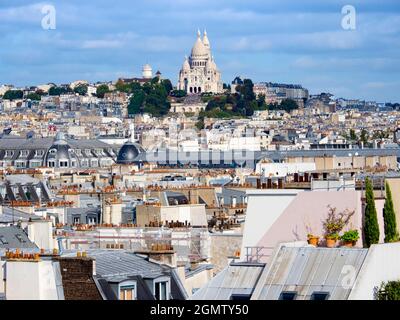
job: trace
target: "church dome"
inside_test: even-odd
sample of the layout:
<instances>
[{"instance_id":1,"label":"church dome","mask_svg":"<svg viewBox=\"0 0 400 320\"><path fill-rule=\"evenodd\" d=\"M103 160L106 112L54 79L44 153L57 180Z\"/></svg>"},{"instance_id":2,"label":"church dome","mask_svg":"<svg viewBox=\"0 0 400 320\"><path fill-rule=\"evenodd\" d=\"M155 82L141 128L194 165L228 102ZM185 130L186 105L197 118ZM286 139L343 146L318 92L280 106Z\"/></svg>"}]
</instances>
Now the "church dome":
<instances>
[{"instance_id":1,"label":"church dome","mask_svg":"<svg viewBox=\"0 0 400 320\"><path fill-rule=\"evenodd\" d=\"M127 141L121 148L118 153L117 159L117 163L120 164L131 164L135 163L135 159L136 159L138 155L144 151L142 147L139 145L131 141Z\"/></svg>"},{"instance_id":2,"label":"church dome","mask_svg":"<svg viewBox=\"0 0 400 320\"><path fill-rule=\"evenodd\" d=\"M143 71L152 71L152 67L148 64L145 64L143 67Z\"/></svg>"},{"instance_id":3,"label":"church dome","mask_svg":"<svg viewBox=\"0 0 400 320\"><path fill-rule=\"evenodd\" d=\"M142 69L142 76L145 80L146 79L152 78L152 68L149 64L145 64Z\"/></svg>"},{"instance_id":4,"label":"church dome","mask_svg":"<svg viewBox=\"0 0 400 320\"><path fill-rule=\"evenodd\" d=\"M187 58L186 57L182 67L182 70L186 70L184 71L190 70L190 65Z\"/></svg>"},{"instance_id":5,"label":"church dome","mask_svg":"<svg viewBox=\"0 0 400 320\"><path fill-rule=\"evenodd\" d=\"M54 144L60 145L65 144L67 144L66 137L65 139L65 134L62 132L58 132L55 137L54 142Z\"/></svg>"},{"instance_id":6,"label":"church dome","mask_svg":"<svg viewBox=\"0 0 400 320\"><path fill-rule=\"evenodd\" d=\"M200 36L200 32L198 32L197 40L196 41L192 49L191 54L192 59L203 59L207 58L208 53L208 49L206 48L201 40Z\"/></svg>"},{"instance_id":7,"label":"church dome","mask_svg":"<svg viewBox=\"0 0 400 320\"><path fill-rule=\"evenodd\" d=\"M203 42L204 46L208 47L208 48L210 47L210 43L208 38L206 30L204 32Z\"/></svg>"},{"instance_id":8,"label":"church dome","mask_svg":"<svg viewBox=\"0 0 400 320\"><path fill-rule=\"evenodd\" d=\"M203 39L203 44L207 50L208 55L210 58L211 54L211 49L209 40L207 35L207 31L205 29Z\"/></svg>"},{"instance_id":9,"label":"church dome","mask_svg":"<svg viewBox=\"0 0 400 320\"><path fill-rule=\"evenodd\" d=\"M45 163L50 167L58 167L62 166L67 167L72 167L74 161L76 166L77 162L78 164L78 160L74 151L67 142L65 137L63 133L59 132L56 136L53 143L46 153L45 159ZM62 161L62 165L61 164Z\"/></svg>"}]
</instances>

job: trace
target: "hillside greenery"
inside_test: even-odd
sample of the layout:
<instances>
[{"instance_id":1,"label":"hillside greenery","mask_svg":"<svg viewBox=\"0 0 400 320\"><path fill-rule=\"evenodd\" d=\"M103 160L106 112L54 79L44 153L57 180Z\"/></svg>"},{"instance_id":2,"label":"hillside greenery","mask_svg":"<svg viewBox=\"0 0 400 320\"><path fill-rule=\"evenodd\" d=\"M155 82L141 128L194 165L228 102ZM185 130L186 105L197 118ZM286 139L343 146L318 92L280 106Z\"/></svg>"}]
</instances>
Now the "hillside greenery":
<instances>
[{"instance_id":1,"label":"hillside greenery","mask_svg":"<svg viewBox=\"0 0 400 320\"><path fill-rule=\"evenodd\" d=\"M170 107L170 103L168 99L169 94L172 90L172 85L169 79L161 80L155 76L151 81L144 84L142 86L138 85L131 84L131 90L132 96L129 103L128 108L128 114L131 115L146 113L148 113L154 116L159 117L168 114Z\"/></svg>"}]
</instances>

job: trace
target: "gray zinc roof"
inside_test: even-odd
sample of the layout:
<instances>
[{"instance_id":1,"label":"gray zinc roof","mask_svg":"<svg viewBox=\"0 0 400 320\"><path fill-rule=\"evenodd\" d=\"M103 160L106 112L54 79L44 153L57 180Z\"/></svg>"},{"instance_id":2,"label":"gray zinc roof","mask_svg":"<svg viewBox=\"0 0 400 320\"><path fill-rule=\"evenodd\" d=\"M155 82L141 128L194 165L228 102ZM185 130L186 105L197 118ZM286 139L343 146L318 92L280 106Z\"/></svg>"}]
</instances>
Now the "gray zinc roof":
<instances>
[{"instance_id":1,"label":"gray zinc roof","mask_svg":"<svg viewBox=\"0 0 400 320\"><path fill-rule=\"evenodd\" d=\"M279 300L282 292L286 291L297 292L295 300L310 300L313 292L325 292L329 293L328 299L333 300L346 300L351 292L351 286L346 285L346 279L351 271L355 281L369 249L347 248L325 248L303 247L288 247L282 246L277 253L267 271L261 276L254 293L251 299L260 300Z\"/></svg>"},{"instance_id":2,"label":"gray zinc roof","mask_svg":"<svg viewBox=\"0 0 400 320\"><path fill-rule=\"evenodd\" d=\"M34 243L30 241L27 235L24 230L16 226L10 226L8 227L0 227L0 249L14 249L18 248L23 249L25 248L30 249L34 249L38 247Z\"/></svg>"},{"instance_id":3,"label":"gray zinc roof","mask_svg":"<svg viewBox=\"0 0 400 320\"><path fill-rule=\"evenodd\" d=\"M133 253L122 250L103 250L88 250L86 254L90 257L95 258L96 262L96 273L103 278L105 278L109 281L119 281L131 276L139 275L145 278L156 278L163 275L165 270L161 265L148 261L144 258ZM65 252L62 256L76 256L76 252Z\"/></svg>"},{"instance_id":4,"label":"gray zinc roof","mask_svg":"<svg viewBox=\"0 0 400 320\"><path fill-rule=\"evenodd\" d=\"M1 215L0 213L0 223L6 223L6 224L19 221L19 220L23 221L27 221L30 219L36 220L37 219L41 219L40 217L35 215L26 213L15 208L14 209L6 206L3 206L3 211Z\"/></svg>"},{"instance_id":5,"label":"gray zinc roof","mask_svg":"<svg viewBox=\"0 0 400 320\"><path fill-rule=\"evenodd\" d=\"M47 149L51 147L54 143L54 138L50 137L42 138L33 138L29 139L18 137L8 138L10 137L0 139L0 149L8 149L12 150L17 149L23 150L24 149ZM87 149L100 148L111 148L112 146L108 144L98 140L94 139L82 139L78 140L72 139L66 139L67 143L73 148Z\"/></svg>"},{"instance_id":6,"label":"gray zinc roof","mask_svg":"<svg viewBox=\"0 0 400 320\"><path fill-rule=\"evenodd\" d=\"M257 263L247 264L235 264L231 264L219 273L203 287L193 294L191 298L193 300L230 300L232 295L251 295L256 285L260 275L264 271L265 264Z\"/></svg>"}]
</instances>

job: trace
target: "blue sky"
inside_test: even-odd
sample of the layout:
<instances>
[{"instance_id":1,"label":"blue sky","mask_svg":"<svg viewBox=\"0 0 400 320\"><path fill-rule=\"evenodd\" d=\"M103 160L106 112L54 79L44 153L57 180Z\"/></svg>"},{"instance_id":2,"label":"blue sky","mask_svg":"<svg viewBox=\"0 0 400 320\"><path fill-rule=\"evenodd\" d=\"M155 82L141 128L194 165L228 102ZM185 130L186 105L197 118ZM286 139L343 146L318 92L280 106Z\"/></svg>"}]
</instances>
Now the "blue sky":
<instances>
[{"instance_id":1,"label":"blue sky","mask_svg":"<svg viewBox=\"0 0 400 320\"><path fill-rule=\"evenodd\" d=\"M35 85L49 82L64 83L80 79L92 81L114 80L121 76L126 77L139 76L143 63L150 63L154 69L158 69L175 84L185 55L189 54L196 37L197 29L207 29L215 59L222 72L224 82L230 82L237 74L258 81L266 81L303 84L312 93L327 91L339 97L368 99L368 100L400 102L400 0L330 0L316 1L304 0L129 0L60 0L54 1L0 0L0 84ZM42 15L41 10L47 3L56 7L56 30L43 30L41 26ZM341 10L344 5L353 5L356 9L356 30L343 30L341 26L342 15Z\"/></svg>"}]
</instances>

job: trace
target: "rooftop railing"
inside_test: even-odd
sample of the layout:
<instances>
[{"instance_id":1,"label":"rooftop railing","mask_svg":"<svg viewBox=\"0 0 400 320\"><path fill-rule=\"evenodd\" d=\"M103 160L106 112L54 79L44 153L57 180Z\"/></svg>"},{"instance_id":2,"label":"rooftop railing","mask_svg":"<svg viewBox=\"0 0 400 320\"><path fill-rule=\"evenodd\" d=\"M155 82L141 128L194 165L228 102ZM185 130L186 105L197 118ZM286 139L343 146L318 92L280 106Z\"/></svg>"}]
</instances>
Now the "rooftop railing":
<instances>
[{"instance_id":1,"label":"rooftop railing","mask_svg":"<svg viewBox=\"0 0 400 320\"><path fill-rule=\"evenodd\" d=\"M256 263L263 262L272 255L274 248L272 247L251 246L250 246L249 247L245 247L245 261L247 262Z\"/></svg>"}]
</instances>

